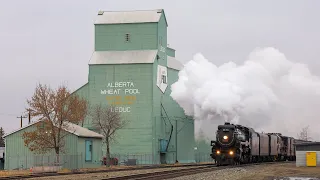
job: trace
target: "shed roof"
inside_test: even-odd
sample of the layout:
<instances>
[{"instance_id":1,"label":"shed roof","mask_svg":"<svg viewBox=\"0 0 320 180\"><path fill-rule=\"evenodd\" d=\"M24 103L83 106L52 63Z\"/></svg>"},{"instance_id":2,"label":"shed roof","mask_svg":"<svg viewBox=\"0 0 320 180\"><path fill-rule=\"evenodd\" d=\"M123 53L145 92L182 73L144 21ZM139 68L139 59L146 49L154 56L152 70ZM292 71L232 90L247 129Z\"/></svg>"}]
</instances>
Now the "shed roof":
<instances>
[{"instance_id":1,"label":"shed roof","mask_svg":"<svg viewBox=\"0 0 320 180\"><path fill-rule=\"evenodd\" d=\"M75 135L79 137L86 137L99 138L103 138L103 135L97 133L88 129L72 123L68 122L66 122L67 124L66 128L62 128L66 131ZM28 125L13 131L5 135L4 137L6 137L17 132L33 125L41 121L36 121L29 124Z\"/></svg>"},{"instance_id":2,"label":"shed roof","mask_svg":"<svg viewBox=\"0 0 320 180\"><path fill-rule=\"evenodd\" d=\"M123 64L144 63L153 63L155 59L157 54L157 50L134 50L130 51L95 51L92 56L89 62L89 65L98 64Z\"/></svg>"},{"instance_id":3,"label":"shed roof","mask_svg":"<svg viewBox=\"0 0 320 180\"><path fill-rule=\"evenodd\" d=\"M167 56L167 66L170 68L177 70L181 70L183 67L183 65L180 61L173 57Z\"/></svg>"},{"instance_id":4,"label":"shed roof","mask_svg":"<svg viewBox=\"0 0 320 180\"><path fill-rule=\"evenodd\" d=\"M67 128L65 130L79 137L88 137L99 138L103 138L103 135L97 133L88 129L72 123L68 123Z\"/></svg>"},{"instance_id":5,"label":"shed roof","mask_svg":"<svg viewBox=\"0 0 320 180\"><path fill-rule=\"evenodd\" d=\"M320 145L320 142L302 142L300 143L296 143L293 145L298 146L309 146Z\"/></svg>"},{"instance_id":6,"label":"shed roof","mask_svg":"<svg viewBox=\"0 0 320 180\"><path fill-rule=\"evenodd\" d=\"M98 15L95 20L94 24L115 24L134 23L146 23L159 22L159 21L161 17L162 13L164 13L163 9L157 9L153 10L145 10L125 11L99 11Z\"/></svg>"},{"instance_id":7,"label":"shed roof","mask_svg":"<svg viewBox=\"0 0 320 180\"><path fill-rule=\"evenodd\" d=\"M154 63L155 60L158 52L158 50L133 50L129 51L95 51L92 56L89 62L89 65L110 64L137 64L141 63L144 64L148 64ZM167 66L170 68L177 70L181 70L183 66L183 64L175 58L173 57L167 56Z\"/></svg>"}]
</instances>

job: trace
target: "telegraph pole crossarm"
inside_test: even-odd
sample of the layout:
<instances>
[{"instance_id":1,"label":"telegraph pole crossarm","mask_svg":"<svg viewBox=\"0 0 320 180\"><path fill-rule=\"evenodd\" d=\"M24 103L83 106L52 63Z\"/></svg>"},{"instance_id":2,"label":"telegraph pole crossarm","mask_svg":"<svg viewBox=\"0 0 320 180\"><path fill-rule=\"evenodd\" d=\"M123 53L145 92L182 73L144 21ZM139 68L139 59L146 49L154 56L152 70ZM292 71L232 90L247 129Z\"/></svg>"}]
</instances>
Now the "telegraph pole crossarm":
<instances>
[{"instance_id":1,"label":"telegraph pole crossarm","mask_svg":"<svg viewBox=\"0 0 320 180\"><path fill-rule=\"evenodd\" d=\"M18 118L22 121L20 122L21 124L21 128L22 126L23 117L24 118L28 118L25 116L20 115L22 116L18 117L16 118Z\"/></svg>"}]
</instances>

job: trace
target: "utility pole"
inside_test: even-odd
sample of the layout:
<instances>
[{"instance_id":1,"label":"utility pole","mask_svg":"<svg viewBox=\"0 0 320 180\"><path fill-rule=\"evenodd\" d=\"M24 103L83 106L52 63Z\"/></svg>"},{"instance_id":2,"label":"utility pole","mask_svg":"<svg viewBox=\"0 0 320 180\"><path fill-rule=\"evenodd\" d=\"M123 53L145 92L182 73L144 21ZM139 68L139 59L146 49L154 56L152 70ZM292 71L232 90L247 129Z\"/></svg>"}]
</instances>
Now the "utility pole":
<instances>
[{"instance_id":1,"label":"utility pole","mask_svg":"<svg viewBox=\"0 0 320 180\"><path fill-rule=\"evenodd\" d=\"M16 118L20 118L21 122L21 126L22 128L22 124L23 118L27 118L27 117L20 115L22 116Z\"/></svg>"},{"instance_id":2,"label":"utility pole","mask_svg":"<svg viewBox=\"0 0 320 180\"><path fill-rule=\"evenodd\" d=\"M32 111L28 110L28 118L29 122L28 122L30 125L31 121L31 112Z\"/></svg>"},{"instance_id":3,"label":"utility pole","mask_svg":"<svg viewBox=\"0 0 320 180\"><path fill-rule=\"evenodd\" d=\"M178 139L178 136L177 138L178 134L178 123L176 118L175 120L175 127L176 125L175 129L176 135L175 134L176 138L175 140L176 152L176 158L175 156L176 160L176 163L178 163L178 141L177 143Z\"/></svg>"}]
</instances>

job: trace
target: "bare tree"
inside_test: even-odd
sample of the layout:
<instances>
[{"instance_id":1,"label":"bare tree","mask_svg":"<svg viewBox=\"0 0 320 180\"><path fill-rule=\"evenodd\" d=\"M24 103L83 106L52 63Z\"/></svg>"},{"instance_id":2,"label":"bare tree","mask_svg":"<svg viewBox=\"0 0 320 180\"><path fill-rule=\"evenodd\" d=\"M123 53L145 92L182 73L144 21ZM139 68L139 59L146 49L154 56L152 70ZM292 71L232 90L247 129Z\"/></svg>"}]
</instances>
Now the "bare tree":
<instances>
[{"instance_id":1,"label":"bare tree","mask_svg":"<svg viewBox=\"0 0 320 180\"><path fill-rule=\"evenodd\" d=\"M39 154L49 152L53 149L56 154L59 160L59 152L65 152L65 142L64 137L68 134L66 130L70 129L69 127L70 123L78 124L82 122L86 116L87 108L87 100L81 99L76 95L72 95L65 86L61 86L54 90L47 86L39 84L36 88L34 93L31 99L27 101L29 107L27 109L33 117L36 117L38 121L35 126L36 126L35 130L26 132L24 132L22 136L24 140L24 144L32 151Z\"/></svg>"},{"instance_id":2,"label":"bare tree","mask_svg":"<svg viewBox=\"0 0 320 180\"><path fill-rule=\"evenodd\" d=\"M309 126L307 126L303 128L302 129L300 133L300 134L297 135L300 140L310 141L312 138L309 136L310 134Z\"/></svg>"},{"instance_id":3,"label":"bare tree","mask_svg":"<svg viewBox=\"0 0 320 180\"><path fill-rule=\"evenodd\" d=\"M114 107L113 106L98 104L93 106L89 113L92 119L92 123L94 128L100 132L104 137L104 142L106 145L106 154L107 162L110 162L110 143L114 141L115 141L115 135L116 131L124 127L127 123L122 119L121 114L122 113L114 111Z\"/></svg>"}]
</instances>

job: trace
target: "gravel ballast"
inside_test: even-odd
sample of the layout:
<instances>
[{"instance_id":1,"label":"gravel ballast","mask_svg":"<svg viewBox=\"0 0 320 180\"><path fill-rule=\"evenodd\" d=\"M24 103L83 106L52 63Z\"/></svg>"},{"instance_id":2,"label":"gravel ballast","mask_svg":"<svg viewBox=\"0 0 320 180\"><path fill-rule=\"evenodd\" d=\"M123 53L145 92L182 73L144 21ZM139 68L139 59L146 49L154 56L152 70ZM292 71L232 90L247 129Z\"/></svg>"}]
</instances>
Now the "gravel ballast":
<instances>
[{"instance_id":1,"label":"gravel ballast","mask_svg":"<svg viewBox=\"0 0 320 180\"><path fill-rule=\"evenodd\" d=\"M173 178L172 180L299 180L319 180L320 174L320 167L296 167L294 163L282 163L278 164L269 164L249 166L226 169L219 170L210 172L195 174L191 176L185 176L177 178Z\"/></svg>"},{"instance_id":2,"label":"gravel ballast","mask_svg":"<svg viewBox=\"0 0 320 180\"><path fill-rule=\"evenodd\" d=\"M279 180L283 180L290 179L287 177L306 177L299 180L312 180L310 179L312 176L313 180L320 180L315 178L320 177L320 167L295 167L295 163L281 163L279 164L269 164L248 166L232 168L217 170L214 169L210 172L200 173L182 177L172 178L172 180ZM136 174L167 171L181 169L198 168L196 167L171 167L173 168L157 169L149 169L141 170L123 171L117 172L99 173L87 174L75 175L55 176L51 177L33 178L36 179L48 179L53 180L57 179L70 180L101 179L106 178L123 176ZM291 178L295 180L297 178Z\"/></svg>"},{"instance_id":3,"label":"gravel ballast","mask_svg":"<svg viewBox=\"0 0 320 180\"><path fill-rule=\"evenodd\" d=\"M50 180L62 180L60 179L67 180L85 180L89 179L91 180L114 177L124 176L136 174L150 173L155 172L159 172L175 170L181 169L200 168L196 166L194 167L176 167L164 168L152 169L136 170L120 171L101 173L82 174L72 175L67 175L55 176L45 177L35 178L31 178L29 179Z\"/></svg>"}]
</instances>

